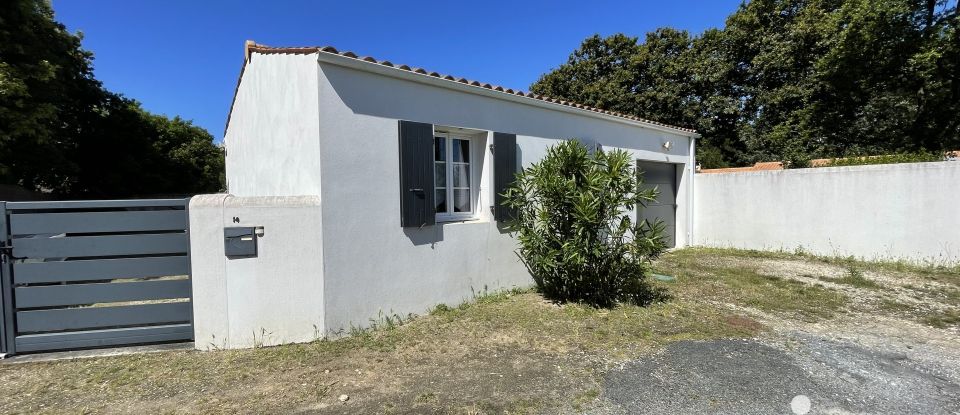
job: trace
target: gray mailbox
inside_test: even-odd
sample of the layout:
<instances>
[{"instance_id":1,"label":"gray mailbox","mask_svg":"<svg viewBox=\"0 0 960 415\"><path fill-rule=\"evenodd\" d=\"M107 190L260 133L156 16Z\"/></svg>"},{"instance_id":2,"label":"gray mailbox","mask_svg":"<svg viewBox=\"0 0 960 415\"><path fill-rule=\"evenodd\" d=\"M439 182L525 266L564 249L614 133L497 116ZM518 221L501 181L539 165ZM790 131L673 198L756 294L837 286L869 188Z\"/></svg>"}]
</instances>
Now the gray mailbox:
<instances>
[{"instance_id":1,"label":"gray mailbox","mask_svg":"<svg viewBox=\"0 0 960 415\"><path fill-rule=\"evenodd\" d=\"M225 249L225 255L228 257L257 257L257 243L258 235L255 227L224 227Z\"/></svg>"}]
</instances>

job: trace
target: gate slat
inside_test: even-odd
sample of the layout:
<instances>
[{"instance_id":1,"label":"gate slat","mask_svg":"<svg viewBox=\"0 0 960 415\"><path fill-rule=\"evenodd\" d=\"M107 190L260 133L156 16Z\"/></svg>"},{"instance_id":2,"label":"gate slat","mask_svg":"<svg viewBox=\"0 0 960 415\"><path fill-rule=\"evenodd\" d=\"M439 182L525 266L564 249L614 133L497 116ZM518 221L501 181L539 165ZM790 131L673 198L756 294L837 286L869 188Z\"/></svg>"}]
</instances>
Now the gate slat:
<instances>
[{"instance_id":1,"label":"gate slat","mask_svg":"<svg viewBox=\"0 0 960 415\"><path fill-rule=\"evenodd\" d=\"M32 258L52 258L98 256L167 254L185 253L189 250L188 239L186 233L171 233L169 234L147 234L96 236L58 237L50 238L25 238L13 239L12 243L14 256Z\"/></svg>"},{"instance_id":2,"label":"gate slat","mask_svg":"<svg viewBox=\"0 0 960 415\"><path fill-rule=\"evenodd\" d=\"M7 202L7 209L12 211L19 210L71 209L91 209L145 207L143 208L162 207L185 207L189 203L189 199L138 199L134 200L89 200L55 201L19 202Z\"/></svg>"},{"instance_id":3,"label":"gate slat","mask_svg":"<svg viewBox=\"0 0 960 415\"><path fill-rule=\"evenodd\" d=\"M20 353L193 340L188 223L188 199L94 200L78 201L1 202L0 240L7 240L12 246L12 255L18 259L4 264L3 279L7 291L2 293L6 322L0 328L9 332L4 345L8 352ZM147 280L116 281L169 276L178 277Z\"/></svg>"},{"instance_id":4,"label":"gate slat","mask_svg":"<svg viewBox=\"0 0 960 415\"><path fill-rule=\"evenodd\" d=\"M81 284L28 287L19 287L15 289L15 306L20 309L25 308L63 306L117 302L167 299L189 298L191 291L190 280L186 279L178 280L148 281L114 283Z\"/></svg>"},{"instance_id":5,"label":"gate slat","mask_svg":"<svg viewBox=\"0 0 960 415\"><path fill-rule=\"evenodd\" d=\"M180 256L83 260L26 263L17 263L13 264L14 274L14 282L20 284L98 280L188 275L190 271L189 257Z\"/></svg>"},{"instance_id":6,"label":"gate slat","mask_svg":"<svg viewBox=\"0 0 960 415\"><path fill-rule=\"evenodd\" d=\"M189 340L193 339L193 327L189 324L141 327L60 333L49 333L18 336L16 340L16 347L18 352L30 352L123 345Z\"/></svg>"},{"instance_id":7,"label":"gate slat","mask_svg":"<svg viewBox=\"0 0 960 415\"><path fill-rule=\"evenodd\" d=\"M151 304L113 307L98 307L48 310L24 311L17 312L17 323L18 331L24 333L63 330L90 329L130 325L140 325L166 323L190 322L192 314L191 302L179 302L175 303Z\"/></svg>"},{"instance_id":8,"label":"gate slat","mask_svg":"<svg viewBox=\"0 0 960 415\"><path fill-rule=\"evenodd\" d=\"M10 233L13 235L55 233L64 233L155 231L172 230L186 230L187 222L186 212L182 210L156 210L152 211L85 212L41 213L27 213L10 215Z\"/></svg>"}]
</instances>

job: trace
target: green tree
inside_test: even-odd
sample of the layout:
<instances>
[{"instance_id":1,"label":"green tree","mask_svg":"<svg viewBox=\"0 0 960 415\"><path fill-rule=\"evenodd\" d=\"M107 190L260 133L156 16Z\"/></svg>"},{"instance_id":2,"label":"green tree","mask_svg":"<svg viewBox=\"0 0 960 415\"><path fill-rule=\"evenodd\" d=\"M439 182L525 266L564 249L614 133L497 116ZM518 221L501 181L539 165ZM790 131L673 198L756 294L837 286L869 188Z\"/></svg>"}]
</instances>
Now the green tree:
<instances>
[{"instance_id":1,"label":"green tree","mask_svg":"<svg viewBox=\"0 0 960 415\"><path fill-rule=\"evenodd\" d=\"M956 2L938 0L755 0L743 4L727 18L725 28L708 30L694 38L671 29L660 29L647 35L644 43L623 35L587 38L564 65L543 76L530 88L535 92L624 112L667 123L690 126L703 133L698 155L705 168L770 160L786 160L797 166L812 158L905 152L939 151L960 148L960 58Z\"/></svg>"},{"instance_id":2,"label":"green tree","mask_svg":"<svg viewBox=\"0 0 960 415\"><path fill-rule=\"evenodd\" d=\"M652 300L652 294L644 279L649 267L649 262L664 250L663 223L636 222L631 219L633 212L656 198L656 189L642 188L643 180L629 154L622 150L589 152L583 144L570 140L551 147L542 160L518 174L515 183L506 193L506 203L517 210L517 218L508 226L516 233L520 246L518 253L541 291L546 297L556 301L572 301L607 307L619 302L644 304Z\"/></svg>"},{"instance_id":3,"label":"green tree","mask_svg":"<svg viewBox=\"0 0 960 415\"><path fill-rule=\"evenodd\" d=\"M64 197L118 197L189 194L222 190L223 156L206 131L178 118L171 119L146 113L138 103L106 90L93 76L91 53L82 49L80 36L69 33L62 24L56 22L49 2L41 0L13 0L0 3L0 183L13 184L35 191L51 192Z\"/></svg>"},{"instance_id":4,"label":"green tree","mask_svg":"<svg viewBox=\"0 0 960 415\"><path fill-rule=\"evenodd\" d=\"M657 121L687 125L697 118L694 88L688 53L692 40L687 32L666 28L647 34L645 43L638 43L638 39L620 34L605 38L595 35L585 40L579 49L572 54L568 62L555 70L542 76L531 88L534 93L552 96L574 96L584 104L630 114L657 114Z\"/></svg>"}]
</instances>

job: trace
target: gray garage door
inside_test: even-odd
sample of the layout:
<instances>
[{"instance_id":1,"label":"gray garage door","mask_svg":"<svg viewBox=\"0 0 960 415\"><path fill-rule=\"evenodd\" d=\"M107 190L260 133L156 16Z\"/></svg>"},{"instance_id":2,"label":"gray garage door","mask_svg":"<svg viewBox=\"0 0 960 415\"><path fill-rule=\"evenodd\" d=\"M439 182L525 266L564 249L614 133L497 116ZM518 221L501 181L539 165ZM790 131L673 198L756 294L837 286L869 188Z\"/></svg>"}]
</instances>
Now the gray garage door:
<instances>
[{"instance_id":1,"label":"gray garage door","mask_svg":"<svg viewBox=\"0 0 960 415\"><path fill-rule=\"evenodd\" d=\"M653 223L657 218L665 222L665 235L667 246L671 248L675 246L676 214L676 164L638 161L637 166L644 174L645 188L656 187L659 191L659 195L656 201L650 203L639 215L638 220L646 219Z\"/></svg>"}]
</instances>

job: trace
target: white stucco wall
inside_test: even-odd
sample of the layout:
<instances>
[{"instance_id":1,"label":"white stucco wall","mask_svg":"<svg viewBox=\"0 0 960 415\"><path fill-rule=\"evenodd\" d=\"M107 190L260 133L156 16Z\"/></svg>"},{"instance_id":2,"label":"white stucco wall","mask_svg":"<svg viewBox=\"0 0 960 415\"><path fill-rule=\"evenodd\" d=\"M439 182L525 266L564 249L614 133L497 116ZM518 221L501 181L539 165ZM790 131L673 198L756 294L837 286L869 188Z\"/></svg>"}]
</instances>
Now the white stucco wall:
<instances>
[{"instance_id":1,"label":"white stucco wall","mask_svg":"<svg viewBox=\"0 0 960 415\"><path fill-rule=\"evenodd\" d=\"M491 98L357 70L322 62L318 74L323 218L326 325L328 332L369 324L369 319L385 314L421 313L439 303L455 304L470 298L472 293L533 283L514 253L517 244L490 219L490 150L484 149L480 207L482 213L479 220L430 226L420 229L400 227L398 119L479 130L516 133L521 165L526 166L540 159L558 139L577 138L599 142L606 148L620 148L630 151L637 158L683 164L688 162L689 137L627 124ZM679 193L678 242L686 243L688 174L682 174ZM674 143L670 151L663 149L664 140Z\"/></svg>"},{"instance_id":2,"label":"white stucco wall","mask_svg":"<svg viewBox=\"0 0 960 415\"><path fill-rule=\"evenodd\" d=\"M230 195L202 195L192 198L189 205L195 337L195 347L202 350L214 348L240 348L316 340L324 334L324 305L321 207L319 196L279 197L237 197ZM258 256L251 258L227 258L224 254L224 226L263 226L264 235L258 238Z\"/></svg>"},{"instance_id":3,"label":"white stucco wall","mask_svg":"<svg viewBox=\"0 0 960 415\"><path fill-rule=\"evenodd\" d=\"M915 262L960 263L960 193L956 190L960 179L960 161L786 170L777 171L696 175L695 237L698 245L791 251L799 247L808 252L833 256L854 256L866 259L910 260Z\"/></svg>"},{"instance_id":4,"label":"white stucco wall","mask_svg":"<svg viewBox=\"0 0 960 415\"><path fill-rule=\"evenodd\" d=\"M320 195L319 138L316 55L253 55L246 66L237 91L224 140L226 151L226 173L228 192L240 196L261 196Z\"/></svg>"}]
</instances>

